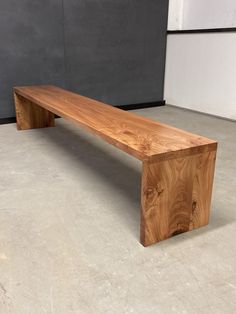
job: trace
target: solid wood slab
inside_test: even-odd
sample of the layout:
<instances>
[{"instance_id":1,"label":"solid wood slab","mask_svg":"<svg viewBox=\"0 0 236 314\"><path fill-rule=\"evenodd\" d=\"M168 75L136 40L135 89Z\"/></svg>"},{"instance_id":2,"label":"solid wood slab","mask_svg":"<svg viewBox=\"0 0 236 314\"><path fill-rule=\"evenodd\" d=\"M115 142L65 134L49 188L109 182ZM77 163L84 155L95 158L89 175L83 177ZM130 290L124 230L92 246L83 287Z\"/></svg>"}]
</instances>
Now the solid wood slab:
<instances>
[{"instance_id":1,"label":"solid wood slab","mask_svg":"<svg viewBox=\"0 0 236 314\"><path fill-rule=\"evenodd\" d=\"M216 155L216 151L201 154L154 163L144 162L143 165L141 199L142 206L141 213L141 243L145 246L161 241L175 235L201 227L208 224L209 218L212 190Z\"/></svg>"},{"instance_id":2,"label":"solid wood slab","mask_svg":"<svg viewBox=\"0 0 236 314\"><path fill-rule=\"evenodd\" d=\"M15 87L14 92L18 130L54 126L54 114L58 115L77 123L89 131L99 136L109 143L137 158L143 162L142 173L141 205L141 220L140 237L142 245L147 246L170 237L208 224L215 164L217 144L215 141L163 124L147 119L88 98L53 86L33 86L29 87Z\"/></svg>"},{"instance_id":3,"label":"solid wood slab","mask_svg":"<svg viewBox=\"0 0 236 314\"><path fill-rule=\"evenodd\" d=\"M15 93L14 96L16 110L17 122L17 129L20 130L25 130L35 128L39 128L50 127L55 126L54 115L53 113L37 105L31 101Z\"/></svg>"},{"instance_id":4,"label":"solid wood slab","mask_svg":"<svg viewBox=\"0 0 236 314\"><path fill-rule=\"evenodd\" d=\"M20 95L43 108L53 113L77 123L92 132L98 135L111 144L141 160L152 161L170 159L180 157L211 151L216 149L216 142L201 136L197 135L163 124L142 117L102 103L74 93L52 86L32 86L28 87L14 87L15 94ZM21 121L17 118L18 125L20 129L24 129L21 125ZM18 103L16 103L16 113L17 111Z\"/></svg>"}]
</instances>

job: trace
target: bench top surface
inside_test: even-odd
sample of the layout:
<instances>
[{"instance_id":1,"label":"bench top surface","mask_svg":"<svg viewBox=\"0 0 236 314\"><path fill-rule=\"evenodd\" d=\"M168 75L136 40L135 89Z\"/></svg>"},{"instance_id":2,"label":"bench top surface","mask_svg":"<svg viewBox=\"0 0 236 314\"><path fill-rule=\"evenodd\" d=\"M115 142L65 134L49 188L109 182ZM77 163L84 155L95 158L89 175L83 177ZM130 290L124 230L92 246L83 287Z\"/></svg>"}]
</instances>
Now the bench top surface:
<instances>
[{"instance_id":1,"label":"bench top surface","mask_svg":"<svg viewBox=\"0 0 236 314\"><path fill-rule=\"evenodd\" d=\"M166 125L102 103L98 101L65 90L54 86L29 86L25 87L15 87L14 92L56 114L62 117L78 123L85 128L103 138L111 144L141 160L148 161L163 160L187 156L190 155L215 150L217 144L215 141Z\"/></svg>"}]
</instances>

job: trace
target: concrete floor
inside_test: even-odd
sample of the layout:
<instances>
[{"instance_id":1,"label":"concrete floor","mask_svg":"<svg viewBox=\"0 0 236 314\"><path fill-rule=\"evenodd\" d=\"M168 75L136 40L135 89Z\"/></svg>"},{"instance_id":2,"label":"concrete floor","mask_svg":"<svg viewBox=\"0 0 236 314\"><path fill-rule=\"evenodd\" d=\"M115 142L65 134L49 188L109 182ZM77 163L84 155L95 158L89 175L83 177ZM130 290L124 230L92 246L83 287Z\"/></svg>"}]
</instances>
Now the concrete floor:
<instances>
[{"instance_id":1,"label":"concrete floor","mask_svg":"<svg viewBox=\"0 0 236 314\"><path fill-rule=\"evenodd\" d=\"M138 114L167 123L218 140L219 144L213 199L213 205L210 224L206 227L181 235L146 248L139 244L140 172L140 162L61 119L56 120L57 128L44 129L17 132L14 124L0 125L0 314L27 314L56 313L60 314L83 313L87 314L154 313L225 313L236 313L236 123L227 121L172 107L166 106L134 111Z\"/></svg>"}]
</instances>

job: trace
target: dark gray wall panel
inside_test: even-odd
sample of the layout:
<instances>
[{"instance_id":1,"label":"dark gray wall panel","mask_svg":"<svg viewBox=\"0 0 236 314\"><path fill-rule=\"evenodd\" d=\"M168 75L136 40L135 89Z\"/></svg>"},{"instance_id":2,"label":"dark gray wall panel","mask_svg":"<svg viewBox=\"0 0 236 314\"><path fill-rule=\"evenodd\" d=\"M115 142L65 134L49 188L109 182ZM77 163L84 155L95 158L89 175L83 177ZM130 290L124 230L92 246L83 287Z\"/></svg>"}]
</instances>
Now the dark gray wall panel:
<instances>
[{"instance_id":1,"label":"dark gray wall panel","mask_svg":"<svg viewBox=\"0 0 236 314\"><path fill-rule=\"evenodd\" d=\"M12 97L12 86L19 85L50 84L62 86L99 100L116 105L163 100L163 88L168 0L63 0L42 0L38 1L26 0L0 0L0 7L0 104L0 118L10 117L15 115Z\"/></svg>"},{"instance_id":2,"label":"dark gray wall panel","mask_svg":"<svg viewBox=\"0 0 236 314\"><path fill-rule=\"evenodd\" d=\"M64 0L64 6L65 22L66 84L69 89L102 101L113 104L123 104L149 102L163 99L163 83L165 58L166 30L168 6L168 0Z\"/></svg>"},{"instance_id":3,"label":"dark gray wall panel","mask_svg":"<svg viewBox=\"0 0 236 314\"><path fill-rule=\"evenodd\" d=\"M63 11L62 0L42 0L38 1L26 0L0 0L0 63L0 118L14 116L15 112L12 99L12 87L16 85L51 84L64 86L64 54L63 31Z\"/></svg>"}]
</instances>

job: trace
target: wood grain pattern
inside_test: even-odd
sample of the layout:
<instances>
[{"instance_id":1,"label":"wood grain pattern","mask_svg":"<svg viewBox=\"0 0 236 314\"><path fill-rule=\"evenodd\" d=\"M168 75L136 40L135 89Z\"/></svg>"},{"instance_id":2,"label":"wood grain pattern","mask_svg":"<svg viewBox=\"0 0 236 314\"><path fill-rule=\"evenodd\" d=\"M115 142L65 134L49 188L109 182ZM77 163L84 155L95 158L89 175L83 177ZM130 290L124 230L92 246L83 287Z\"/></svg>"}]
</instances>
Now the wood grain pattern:
<instances>
[{"instance_id":1,"label":"wood grain pattern","mask_svg":"<svg viewBox=\"0 0 236 314\"><path fill-rule=\"evenodd\" d=\"M25 130L29 129L38 128L50 127L55 125L54 120L54 114L47 110L35 104L29 100L15 93L14 94L15 106L16 110L17 124L17 129L20 130Z\"/></svg>"},{"instance_id":2,"label":"wood grain pattern","mask_svg":"<svg viewBox=\"0 0 236 314\"><path fill-rule=\"evenodd\" d=\"M141 217L141 243L145 246L152 244L170 237L208 224L215 164L216 151L164 161L151 163L147 162L143 162L141 202L142 204Z\"/></svg>"},{"instance_id":3,"label":"wood grain pattern","mask_svg":"<svg viewBox=\"0 0 236 314\"><path fill-rule=\"evenodd\" d=\"M18 129L22 130L50 126L55 126L53 113L77 123L89 131L101 137L109 143L143 161L141 201L142 205L141 214L141 243L146 246L165 239L177 234L208 224L217 144L215 141L162 124L104 104L100 102L51 86L36 86L32 87L14 87L17 122Z\"/></svg>"},{"instance_id":4,"label":"wood grain pattern","mask_svg":"<svg viewBox=\"0 0 236 314\"><path fill-rule=\"evenodd\" d=\"M77 123L91 132L101 137L109 143L137 158L143 161L149 161L164 160L186 156L211 151L216 149L216 142L208 139L204 137L189 133L145 118L119 109L71 92L52 86L33 86L29 87L15 87L14 90L17 95L20 95L34 103L53 113ZM21 121L17 123L21 125Z\"/></svg>"}]
</instances>

